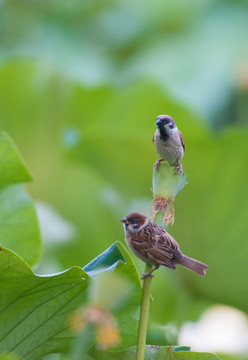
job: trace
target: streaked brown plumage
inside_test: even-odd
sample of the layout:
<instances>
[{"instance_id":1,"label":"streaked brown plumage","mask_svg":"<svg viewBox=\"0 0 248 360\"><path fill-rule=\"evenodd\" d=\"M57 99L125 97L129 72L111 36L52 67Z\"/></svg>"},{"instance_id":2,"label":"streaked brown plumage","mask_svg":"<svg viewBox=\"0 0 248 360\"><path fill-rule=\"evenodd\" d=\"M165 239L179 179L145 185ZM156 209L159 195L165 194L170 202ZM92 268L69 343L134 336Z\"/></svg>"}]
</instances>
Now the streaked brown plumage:
<instances>
[{"instance_id":1,"label":"streaked brown plumage","mask_svg":"<svg viewBox=\"0 0 248 360\"><path fill-rule=\"evenodd\" d=\"M137 212L129 214L121 220L124 224L125 234L125 239L128 245L135 255L143 261L156 267L142 276L143 279L148 276L152 276L152 272L159 268L159 266L164 266L176 270L176 265L179 264L191 270L199 275L204 276L208 266L205 264L182 254L176 241L172 236L161 227L150 222L146 216Z\"/></svg>"}]
</instances>

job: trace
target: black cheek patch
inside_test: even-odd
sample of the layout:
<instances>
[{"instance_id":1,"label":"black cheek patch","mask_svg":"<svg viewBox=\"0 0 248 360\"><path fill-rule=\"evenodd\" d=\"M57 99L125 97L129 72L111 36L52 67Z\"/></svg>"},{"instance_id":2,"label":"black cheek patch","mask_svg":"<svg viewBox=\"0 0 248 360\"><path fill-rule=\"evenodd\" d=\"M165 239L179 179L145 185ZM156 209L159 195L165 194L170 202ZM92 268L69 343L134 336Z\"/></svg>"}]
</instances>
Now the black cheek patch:
<instances>
[{"instance_id":1,"label":"black cheek patch","mask_svg":"<svg viewBox=\"0 0 248 360\"><path fill-rule=\"evenodd\" d=\"M133 229L137 229L141 226L138 224L134 226L133 225Z\"/></svg>"},{"instance_id":2,"label":"black cheek patch","mask_svg":"<svg viewBox=\"0 0 248 360\"><path fill-rule=\"evenodd\" d=\"M169 138L169 136L166 132L164 128L164 126L160 128L159 128L161 141L162 140L166 142Z\"/></svg>"}]
</instances>

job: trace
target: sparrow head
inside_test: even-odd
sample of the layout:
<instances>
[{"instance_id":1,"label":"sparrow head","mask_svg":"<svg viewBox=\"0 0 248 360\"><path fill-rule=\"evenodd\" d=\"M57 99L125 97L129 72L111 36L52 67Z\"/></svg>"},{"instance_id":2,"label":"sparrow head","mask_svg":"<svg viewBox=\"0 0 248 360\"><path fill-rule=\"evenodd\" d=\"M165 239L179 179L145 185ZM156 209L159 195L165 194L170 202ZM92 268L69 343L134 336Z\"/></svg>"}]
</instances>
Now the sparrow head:
<instances>
[{"instance_id":1,"label":"sparrow head","mask_svg":"<svg viewBox=\"0 0 248 360\"><path fill-rule=\"evenodd\" d=\"M137 212L134 212L129 214L124 218L120 220L124 225L125 229L125 230L131 233L134 233L139 231L147 224L149 220L146 216L142 214Z\"/></svg>"},{"instance_id":2,"label":"sparrow head","mask_svg":"<svg viewBox=\"0 0 248 360\"><path fill-rule=\"evenodd\" d=\"M176 125L173 119L173 118L168 115L160 115L157 117L156 124L157 128L161 135L165 133L168 134L172 132L176 129Z\"/></svg>"}]
</instances>

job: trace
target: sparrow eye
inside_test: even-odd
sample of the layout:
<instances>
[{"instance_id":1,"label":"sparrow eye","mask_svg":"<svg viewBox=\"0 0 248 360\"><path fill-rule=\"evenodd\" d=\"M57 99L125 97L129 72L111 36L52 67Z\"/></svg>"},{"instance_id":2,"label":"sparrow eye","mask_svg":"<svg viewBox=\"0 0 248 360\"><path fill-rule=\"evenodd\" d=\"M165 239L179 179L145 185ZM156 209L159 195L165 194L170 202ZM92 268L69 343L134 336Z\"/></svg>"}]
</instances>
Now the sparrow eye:
<instances>
[{"instance_id":1,"label":"sparrow eye","mask_svg":"<svg viewBox=\"0 0 248 360\"><path fill-rule=\"evenodd\" d=\"M167 117L166 119L165 117L164 122L166 125L170 123L170 121Z\"/></svg>"},{"instance_id":2,"label":"sparrow eye","mask_svg":"<svg viewBox=\"0 0 248 360\"><path fill-rule=\"evenodd\" d=\"M133 219L131 219L130 222L131 224L135 224L137 222Z\"/></svg>"}]
</instances>

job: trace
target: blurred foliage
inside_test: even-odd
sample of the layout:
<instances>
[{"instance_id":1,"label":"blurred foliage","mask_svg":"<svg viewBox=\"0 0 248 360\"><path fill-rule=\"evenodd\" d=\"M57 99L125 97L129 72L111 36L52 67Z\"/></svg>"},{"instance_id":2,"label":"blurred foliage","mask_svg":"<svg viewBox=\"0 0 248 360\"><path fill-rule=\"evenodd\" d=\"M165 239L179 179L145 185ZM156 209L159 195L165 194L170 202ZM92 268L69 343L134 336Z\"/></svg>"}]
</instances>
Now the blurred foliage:
<instances>
[{"instance_id":1,"label":"blurred foliage","mask_svg":"<svg viewBox=\"0 0 248 360\"><path fill-rule=\"evenodd\" d=\"M15 145L6 133L0 133L0 185L1 187L15 183L28 181L32 180L32 177L28 170Z\"/></svg>"},{"instance_id":2,"label":"blurred foliage","mask_svg":"<svg viewBox=\"0 0 248 360\"><path fill-rule=\"evenodd\" d=\"M58 0L52 1L11 0L0 2L0 126L14 138L37 180L27 187L34 198L48 202L65 218L77 227L77 234L66 243L45 245L42 266L57 264L59 271L77 264L81 266L87 263L115 241L125 238L119 219L132 210L148 213L152 195L151 191L152 167L157 157L152 140L155 129L155 119L158 114L167 113L173 116L185 139L186 151L182 164L190 182L178 196L175 205L175 225L169 230L179 243L183 252L208 264L209 268L206 278L198 278L184 268L175 273L167 269L159 270L153 283L153 301L151 305L151 319L162 324L172 321L179 324L186 319L197 319L198 314L212 301L233 305L247 312L248 285L246 279L248 267L246 256L248 231L247 216L248 193L247 189L248 93L248 8L247 1L221 0L188 1L158 0L154 3L109 0L104 2L75 0L68 2ZM144 265L135 260L141 272Z\"/></svg>"},{"instance_id":3,"label":"blurred foliage","mask_svg":"<svg viewBox=\"0 0 248 360\"><path fill-rule=\"evenodd\" d=\"M6 133L0 133L0 225L0 242L18 253L28 262L32 265L36 263L40 257L41 253L41 242L38 223L33 202L20 183L32 180L32 177L28 170L15 145Z\"/></svg>"},{"instance_id":4,"label":"blurred foliage","mask_svg":"<svg viewBox=\"0 0 248 360\"><path fill-rule=\"evenodd\" d=\"M126 282L125 289L130 285L129 291L123 297L123 293L116 294L114 290L110 291L107 283L101 276L101 288L102 296L119 296L119 304L110 307L111 302L108 304L116 318L120 333L121 341L116 349L121 350L127 347L135 345L138 325L141 290L141 283L136 269L130 257L121 244L115 243L101 255L85 267L89 274L77 266L61 273L47 276L38 276L34 274L29 266L18 256L6 248L0 247L0 260L1 286L2 292L0 308L1 317L0 342L0 353L12 352L26 359L39 359L43 356L55 352L68 352L75 335L72 331L72 313L81 305L87 303L87 292L92 282L91 274L95 276L104 271L110 271L121 278L122 284ZM91 297L90 302L99 307L99 299ZM94 287L99 287L99 282L94 282Z\"/></svg>"},{"instance_id":5,"label":"blurred foliage","mask_svg":"<svg viewBox=\"0 0 248 360\"><path fill-rule=\"evenodd\" d=\"M204 360L214 360L221 359L217 355L208 353L203 353L187 351L181 347L182 348L170 347L172 346L164 347L146 345L146 350L144 360L190 360L188 359L195 360L199 359ZM116 359L121 360L125 360L127 359L132 360L136 359L136 348L130 348L122 352L116 353L110 353L106 352L98 351L97 350L92 352L92 359L97 360L114 360Z\"/></svg>"},{"instance_id":6,"label":"blurred foliage","mask_svg":"<svg viewBox=\"0 0 248 360\"><path fill-rule=\"evenodd\" d=\"M21 358L16 356L17 355L10 354L6 354L8 355L0 355L0 360L21 360Z\"/></svg>"},{"instance_id":7,"label":"blurred foliage","mask_svg":"<svg viewBox=\"0 0 248 360\"><path fill-rule=\"evenodd\" d=\"M247 14L247 1L223 0L191 0L186 2L182 0L158 0L152 4L141 1L108 0L104 2L75 0L68 2L61 0L52 1L13 0L2 2L1 11L1 56L4 61L14 57L26 57L42 59L45 66L54 68L79 82L92 86L110 84L125 86L141 78L152 78L162 87L182 101L213 117L222 125L222 121L214 115L224 107L232 97L237 104L237 112L239 107L239 99L235 99L240 92L240 84L245 76L247 81L248 71L247 67L248 51L246 36L248 29ZM242 116L238 116L237 121L243 121ZM232 115L227 120L233 122Z\"/></svg>"},{"instance_id":8,"label":"blurred foliage","mask_svg":"<svg viewBox=\"0 0 248 360\"><path fill-rule=\"evenodd\" d=\"M247 360L248 358L247 353L246 355L242 354L244 355L230 354L222 354L218 355L220 356L222 360Z\"/></svg>"}]
</instances>

